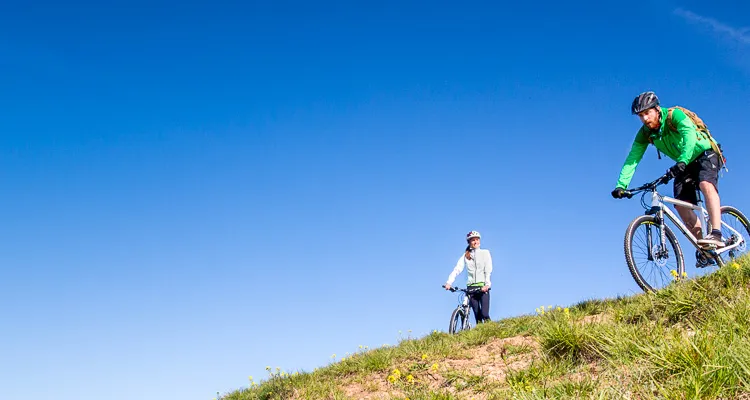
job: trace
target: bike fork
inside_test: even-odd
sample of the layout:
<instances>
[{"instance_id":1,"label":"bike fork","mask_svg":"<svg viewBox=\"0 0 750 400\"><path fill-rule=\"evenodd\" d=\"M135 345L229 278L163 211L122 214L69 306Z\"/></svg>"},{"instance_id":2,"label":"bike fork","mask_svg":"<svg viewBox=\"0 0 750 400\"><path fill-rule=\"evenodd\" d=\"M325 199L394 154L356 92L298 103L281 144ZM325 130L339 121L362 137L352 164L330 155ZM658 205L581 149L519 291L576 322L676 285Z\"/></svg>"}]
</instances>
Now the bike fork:
<instances>
[{"instance_id":1,"label":"bike fork","mask_svg":"<svg viewBox=\"0 0 750 400\"><path fill-rule=\"evenodd\" d=\"M664 212L662 208L660 208L658 216L659 214L660 234L660 249L665 250L666 250L666 240L665 225Z\"/></svg>"},{"instance_id":2,"label":"bike fork","mask_svg":"<svg viewBox=\"0 0 750 400\"><path fill-rule=\"evenodd\" d=\"M651 230L651 226L650 224L646 226L647 232L646 231L648 247L648 252L647 257L648 261L654 261L653 254L652 235Z\"/></svg>"},{"instance_id":3,"label":"bike fork","mask_svg":"<svg viewBox=\"0 0 750 400\"><path fill-rule=\"evenodd\" d=\"M463 322L463 328L464 330L468 330L470 325L470 320L469 322L470 314L469 295L467 294L464 300L463 306L464 308L464 314L465 318Z\"/></svg>"},{"instance_id":4,"label":"bike fork","mask_svg":"<svg viewBox=\"0 0 750 400\"><path fill-rule=\"evenodd\" d=\"M660 244L658 248L662 249L666 248L666 238L665 229L664 214L663 209L659 208L657 212L660 232ZM647 229L646 236L647 234L648 250L647 259L650 261L654 261L654 250L653 252L654 245L652 241L651 223L645 228Z\"/></svg>"}]
</instances>

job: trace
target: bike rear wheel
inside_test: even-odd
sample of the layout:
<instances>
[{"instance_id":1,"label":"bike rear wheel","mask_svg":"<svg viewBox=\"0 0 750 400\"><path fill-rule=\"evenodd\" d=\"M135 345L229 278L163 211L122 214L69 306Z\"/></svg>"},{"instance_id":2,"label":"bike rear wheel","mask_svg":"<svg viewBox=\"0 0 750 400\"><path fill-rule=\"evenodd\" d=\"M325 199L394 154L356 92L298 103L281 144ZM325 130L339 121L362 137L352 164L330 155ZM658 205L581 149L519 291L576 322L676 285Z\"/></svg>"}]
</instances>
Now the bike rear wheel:
<instances>
[{"instance_id":1,"label":"bike rear wheel","mask_svg":"<svg viewBox=\"0 0 750 400\"><path fill-rule=\"evenodd\" d=\"M748 241L750 241L750 221L741 211L734 207L730 206L721 206L721 218L723 222L727 224L733 229L739 232L742 237L740 245L733 249L722 253L721 256L723 263L727 263L748 253ZM728 246L740 241L739 236L734 232L722 224L722 237Z\"/></svg>"},{"instance_id":2,"label":"bike rear wheel","mask_svg":"<svg viewBox=\"0 0 750 400\"><path fill-rule=\"evenodd\" d=\"M624 248L627 264L633 279L645 292L659 290L675 280L682 278L685 270L684 263L684 257L680 245L671 229L664 224L665 243L663 247L661 243L661 227L657 218L649 215L643 215L634 219L627 228L624 241Z\"/></svg>"},{"instance_id":3,"label":"bike rear wheel","mask_svg":"<svg viewBox=\"0 0 750 400\"><path fill-rule=\"evenodd\" d=\"M469 316L464 312L463 308L459 307L452 312L449 328L449 333L453 334L463 330L465 325L465 321Z\"/></svg>"}]
</instances>

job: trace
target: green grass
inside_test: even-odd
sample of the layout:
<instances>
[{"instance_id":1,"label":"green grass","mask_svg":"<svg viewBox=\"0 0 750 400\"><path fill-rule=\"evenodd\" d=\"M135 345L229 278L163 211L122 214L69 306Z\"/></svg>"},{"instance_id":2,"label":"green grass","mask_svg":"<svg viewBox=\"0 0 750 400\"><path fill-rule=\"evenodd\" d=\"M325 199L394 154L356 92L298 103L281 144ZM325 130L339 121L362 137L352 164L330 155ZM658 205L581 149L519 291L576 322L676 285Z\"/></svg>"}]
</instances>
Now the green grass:
<instances>
[{"instance_id":1,"label":"green grass","mask_svg":"<svg viewBox=\"0 0 750 400\"><path fill-rule=\"evenodd\" d=\"M727 399L750 395L750 261L743 259L704 277L676 282L659 292L602 300L590 299L568 307L540 307L535 315L528 315L482 324L473 330L456 335L434 332L424 337L403 339L396 345L373 349L362 348L353 354L314 371L290 373L270 369L265 380L222 396L225 400L272 399L345 399L348 390L400 399L469 399L480 394L486 399L539 399L548 398L633 399ZM517 336L531 337L538 346L529 346L527 341L505 343L499 355L478 368L471 369L479 347L495 340ZM495 376L480 372L495 368Z\"/></svg>"}]
</instances>

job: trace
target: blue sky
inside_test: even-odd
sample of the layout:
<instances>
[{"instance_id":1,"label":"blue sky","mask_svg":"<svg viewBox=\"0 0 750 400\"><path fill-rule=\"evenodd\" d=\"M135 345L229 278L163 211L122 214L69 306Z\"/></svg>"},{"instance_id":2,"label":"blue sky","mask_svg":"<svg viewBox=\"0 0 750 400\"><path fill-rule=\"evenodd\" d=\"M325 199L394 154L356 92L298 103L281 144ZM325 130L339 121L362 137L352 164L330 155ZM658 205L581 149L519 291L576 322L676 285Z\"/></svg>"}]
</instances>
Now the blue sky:
<instances>
[{"instance_id":1,"label":"blue sky","mask_svg":"<svg viewBox=\"0 0 750 400\"><path fill-rule=\"evenodd\" d=\"M697 111L724 145L730 170L721 180L722 202L750 211L750 191L742 178L748 175L746 118L750 95L750 5L740 2L665 1L611 5L600 2L503 4L478 2L459 7L456 3L376 2L250 2L244 5L185 2L81 2L5 2L0 13L0 133L1 184L0 275L0 394L2 398L108 399L209 399L264 377L264 367L311 370L364 345L372 347L446 328L455 297L440 288L463 249L465 232L479 230L495 261L491 313L493 319L533 312L538 306L637 293L624 261L621 242L628 222L642 212L637 200L617 201L609 196L639 123L628 111L634 95L654 89L666 105L680 104ZM672 164L648 150L633 183L654 179Z\"/></svg>"}]
</instances>

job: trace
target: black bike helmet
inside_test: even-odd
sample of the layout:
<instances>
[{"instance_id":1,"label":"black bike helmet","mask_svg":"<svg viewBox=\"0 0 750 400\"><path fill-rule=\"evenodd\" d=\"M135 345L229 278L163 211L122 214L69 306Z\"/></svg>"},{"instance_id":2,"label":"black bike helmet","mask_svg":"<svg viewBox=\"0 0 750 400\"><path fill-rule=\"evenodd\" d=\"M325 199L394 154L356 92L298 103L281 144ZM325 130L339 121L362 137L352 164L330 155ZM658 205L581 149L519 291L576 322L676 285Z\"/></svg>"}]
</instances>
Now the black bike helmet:
<instances>
[{"instance_id":1,"label":"black bike helmet","mask_svg":"<svg viewBox=\"0 0 750 400\"><path fill-rule=\"evenodd\" d=\"M632 103L631 107L631 111L634 115L651 108L656 107L660 105L658 98L654 92L649 91L642 93L635 98Z\"/></svg>"}]
</instances>

